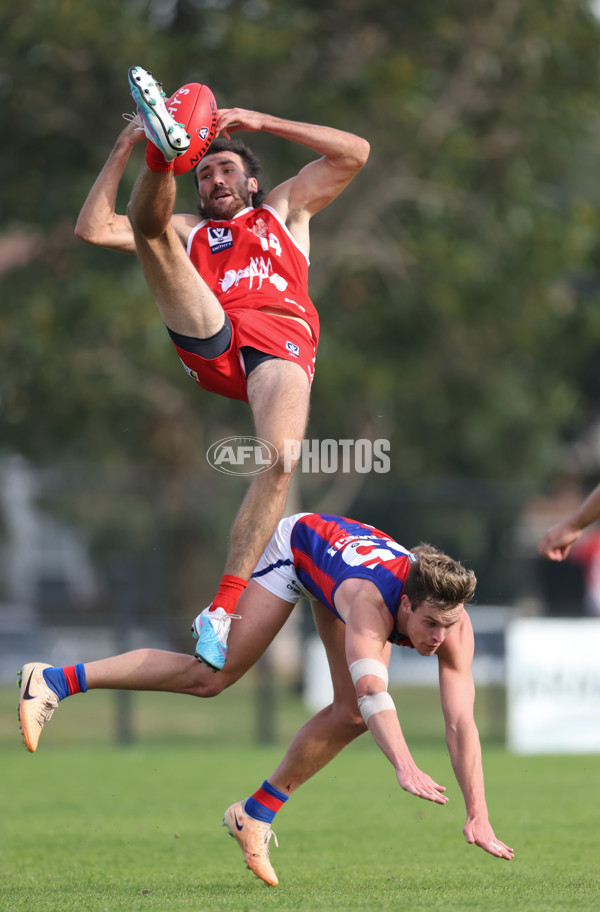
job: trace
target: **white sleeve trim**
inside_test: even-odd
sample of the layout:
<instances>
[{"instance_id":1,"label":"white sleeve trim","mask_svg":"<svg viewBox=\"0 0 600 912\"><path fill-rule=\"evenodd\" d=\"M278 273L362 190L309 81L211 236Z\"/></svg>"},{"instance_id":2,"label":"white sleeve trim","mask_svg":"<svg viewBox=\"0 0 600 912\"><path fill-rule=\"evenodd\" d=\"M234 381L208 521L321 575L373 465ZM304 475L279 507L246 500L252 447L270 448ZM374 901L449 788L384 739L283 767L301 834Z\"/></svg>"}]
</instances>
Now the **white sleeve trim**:
<instances>
[{"instance_id":1,"label":"white sleeve trim","mask_svg":"<svg viewBox=\"0 0 600 912\"><path fill-rule=\"evenodd\" d=\"M191 247L193 238L196 232L201 228L206 225L206 220L202 220L191 230L189 236L188 234L187 247L186 247L188 258L190 255Z\"/></svg>"}]
</instances>

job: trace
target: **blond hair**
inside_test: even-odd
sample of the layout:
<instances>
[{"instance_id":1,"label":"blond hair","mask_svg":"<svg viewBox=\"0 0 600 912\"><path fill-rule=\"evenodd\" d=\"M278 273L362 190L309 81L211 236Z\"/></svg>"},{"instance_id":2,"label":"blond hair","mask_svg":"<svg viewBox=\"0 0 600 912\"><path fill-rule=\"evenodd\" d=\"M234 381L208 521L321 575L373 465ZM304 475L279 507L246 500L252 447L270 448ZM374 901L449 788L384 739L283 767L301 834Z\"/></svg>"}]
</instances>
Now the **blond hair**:
<instances>
[{"instance_id":1,"label":"blond hair","mask_svg":"<svg viewBox=\"0 0 600 912\"><path fill-rule=\"evenodd\" d=\"M449 610L460 604L468 604L473 600L476 584L476 576L472 570L468 570L459 562L453 559L433 546L425 543L421 543L411 551L419 559L412 563L402 592L410 599L413 610L423 601L427 601L437 608L443 610Z\"/></svg>"}]
</instances>

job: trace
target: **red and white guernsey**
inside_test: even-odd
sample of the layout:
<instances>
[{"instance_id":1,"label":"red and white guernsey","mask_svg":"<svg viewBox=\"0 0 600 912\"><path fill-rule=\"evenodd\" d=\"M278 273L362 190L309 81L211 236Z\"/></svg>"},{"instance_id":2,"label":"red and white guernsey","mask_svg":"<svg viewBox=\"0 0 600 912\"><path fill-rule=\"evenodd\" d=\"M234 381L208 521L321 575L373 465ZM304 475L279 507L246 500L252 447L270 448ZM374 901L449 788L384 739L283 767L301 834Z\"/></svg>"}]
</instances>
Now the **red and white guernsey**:
<instances>
[{"instance_id":1,"label":"red and white guernsey","mask_svg":"<svg viewBox=\"0 0 600 912\"><path fill-rule=\"evenodd\" d=\"M319 330L318 314L308 294L308 257L294 239L277 212L269 206L258 208L244 208L231 219L220 221L206 220L199 223L191 232L188 240L187 251L191 261L199 273L215 294L224 309L230 316L264 308L277 308L288 315L304 319L311 327L315 346L318 342Z\"/></svg>"}]
</instances>

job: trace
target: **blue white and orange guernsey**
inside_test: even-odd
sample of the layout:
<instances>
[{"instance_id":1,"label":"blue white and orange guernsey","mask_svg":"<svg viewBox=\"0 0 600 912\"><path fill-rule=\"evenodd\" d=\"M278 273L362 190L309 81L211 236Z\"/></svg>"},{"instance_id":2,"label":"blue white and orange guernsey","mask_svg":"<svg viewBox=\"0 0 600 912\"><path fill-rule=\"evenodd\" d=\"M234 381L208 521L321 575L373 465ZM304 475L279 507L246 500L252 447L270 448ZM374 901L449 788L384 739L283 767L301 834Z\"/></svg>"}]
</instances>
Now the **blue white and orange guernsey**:
<instances>
[{"instance_id":1,"label":"blue white and orange guernsey","mask_svg":"<svg viewBox=\"0 0 600 912\"><path fill-rule=\"evenodd\" d=\"M419 559L384 532L364 523L343 517L321 514L308 514L301 517L294 526L291 535L291 546L296 574L303 587L340 619L334 604L334 598L337 587L345 580L351 578L361 578L369 580L378 588L395 623L402 591L411 564ZM400 645L413 646L407 636L395 633L390 636L390 641Z\"/></svg>"}]
</instances>

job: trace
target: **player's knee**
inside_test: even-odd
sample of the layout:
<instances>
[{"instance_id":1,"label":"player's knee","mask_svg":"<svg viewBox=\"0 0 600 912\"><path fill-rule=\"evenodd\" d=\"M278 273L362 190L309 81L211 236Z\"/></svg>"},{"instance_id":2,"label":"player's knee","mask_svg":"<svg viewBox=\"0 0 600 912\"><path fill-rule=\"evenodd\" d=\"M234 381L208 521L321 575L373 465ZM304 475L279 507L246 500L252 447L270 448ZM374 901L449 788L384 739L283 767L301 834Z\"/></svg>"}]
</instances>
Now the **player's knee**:
<instances>
[{"instance_id":1,"label":"player's knee","mask_svg":"<svg viewBox=\"0 0 600 912\"><path fill-rule=\"evenodd\" d=\"M334 702L333 706L333 710L338 726L345 730L348 742L367 731L367 727L359 710L357 705L339 705Z\"/></svg>"},{"instance_id":2,"label":"player's knee","mask_svg":"<svg viewBox=\"0 0 600 912\"><path fill-rule=\"evenodd\" d=\"M130 222L131 226L135 229L136 221L136 217L134 208L132 204L131 200L127 203L126 210L126 214Z\"/></svg>"},{"instance_id":3,"label":"player's knee","mask_svg":"<svg viewBox=\"0 0 600 912\"><path fill-rule=\"evenodd\" d=\"M164 220L159 216L155 217L147 214L141 215L130 200L126 208L126 213L132 228L138 249L142 242L149 242L164 239L166 226Z\"/></svg>"},{"instance_id":4,"label":"player's knee","mask_svg":"<svg viewBox=\"0 0 600 912\"><path fill-rule=\"evenodd\" d=\"M209 698L217 696L224 690L236 682L244 673L246 668L242 666L237 666L232 662L231 667L227 668L215 673L208 670L201 662L196 662L195 668L194 679L188 691L193 695L202 698Z\"/></svg>"},{"instance_id":5,"label":"player's knee","mask_svg":"<svg viewBox=\"0 0 600 912\"><path fill-rule=\"evenodd\" d=\"M289 484L292 476L299 462L299 455L296 454L295 449L291 449L288 445L288 441L284 441L276 447L280 457L273 464L270 472L281 484Z\"/></svg>"},{"instance_id":6,"label":"player's knee","mask_svg":"<svg viewBox=\"0 0 600 912\"><path fill-rule=\"evenodd\" d=\"M211 673L211 678L206 678L193 684L191 691L193 695L202 698L208 698L215 697L223 691L227 685L225 678L219 673ZM198 665L199 668L203 666Z\"/></svg>"},{"instance_id":7,"label":"player's knee","mask_svg":"<svg viewBox=\"0 0 600 912\"><path fill-rule=\"evenodd\" d=\"M349 719L348 724L353 734L353 738L357 737L367 731L368 727L364 721L359 711L353 713Z\"/></svg>"}]
</instances>

